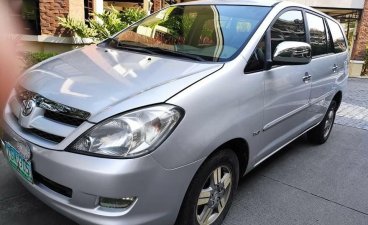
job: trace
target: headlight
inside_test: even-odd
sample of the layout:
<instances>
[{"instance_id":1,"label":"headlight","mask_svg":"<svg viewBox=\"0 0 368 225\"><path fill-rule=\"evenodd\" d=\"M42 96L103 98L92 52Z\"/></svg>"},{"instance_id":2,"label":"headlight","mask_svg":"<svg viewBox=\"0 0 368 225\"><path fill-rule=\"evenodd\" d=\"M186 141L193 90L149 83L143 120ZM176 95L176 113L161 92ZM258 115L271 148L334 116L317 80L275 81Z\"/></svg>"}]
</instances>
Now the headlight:
<instances>
[{"instance_id":1,"label":"headlight","mask_svg":"<svg viewBox=\"0 0 368 225\"><path fill-rule=\"evenodd\" d=\"M137 110L108 119L100 124L98 124L74 142L71 146L70 151L78 152L88 154L104 155L106 156L124 158L131 158L141 156L152 151L172 132L183 116L183 112L180 108L170 105L159 105Z\"/></svg>"}]
</instances>

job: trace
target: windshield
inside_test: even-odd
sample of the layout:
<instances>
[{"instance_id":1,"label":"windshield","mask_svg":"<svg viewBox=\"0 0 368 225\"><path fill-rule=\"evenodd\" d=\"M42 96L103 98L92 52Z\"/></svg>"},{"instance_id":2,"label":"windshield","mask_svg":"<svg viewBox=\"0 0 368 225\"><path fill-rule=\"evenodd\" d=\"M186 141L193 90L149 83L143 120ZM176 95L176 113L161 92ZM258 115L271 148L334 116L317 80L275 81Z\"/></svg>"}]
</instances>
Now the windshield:
<instances>
[{"instance_id":1,"label":"windshield","mask_svg":"<svg viewBox=\"0 0 368 225\"><path fill-rule=\"evenodd\" d=\"M158 54L189 58L194 60L219 62L228 61L240 51L250 37L258 27L270 9L269 7L251 6L217 5L189 5L187 6L175 6L169 7L152 15L133 25L109 40L108 45L113 48L118 48L149 53L152 54Z\"/></svg>"}]
</instances>

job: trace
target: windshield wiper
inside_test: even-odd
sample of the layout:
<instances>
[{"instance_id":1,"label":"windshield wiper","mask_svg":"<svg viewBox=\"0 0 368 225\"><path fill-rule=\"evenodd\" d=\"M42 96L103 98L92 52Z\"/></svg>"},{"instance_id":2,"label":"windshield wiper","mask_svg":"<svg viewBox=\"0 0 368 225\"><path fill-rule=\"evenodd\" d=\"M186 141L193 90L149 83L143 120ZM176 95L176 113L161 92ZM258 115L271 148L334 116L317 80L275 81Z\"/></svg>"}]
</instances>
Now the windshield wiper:
<instances>
[{"instance_id":1,"label":"windshield wiper","mask_svg":"<svg viewBox=\"0 0 368 225\"><path fill-rule=\"evenodd\" d=\"M147 53L153 55L155 55L158 54L146 48L143 44L143 46L134 45L130 44L127 43L135 43L137 42L127 41L120 41L114 38L108 38L102 43L106 43L106 45L111 47L119 49L124 49L139 52Z\"/></svg>"},{"instance_id":2,"label":"windshield wiper","mask_svg":"<svg viewBox=\"0 0 368 225\"><path fill-rule=\"evenodd\" d=\"M147 53L153 55L157 54L156 53L147 48L143 46L139 46L127 44L124 42L117 42L116 47L118 48L130 50L141 52Z\"/></svg>"},{"instance_id":3,"label":"windshield wiper","mask_svg":"<svg viewBox=\"0 0 368 225\"><path fill-rule=\"evenodd\" d=\"M174 51L167 49L155 47L152 47L144 45L140 46L128 43L135 43L137 42L127 41L117 41L119 40L113 38L109 38L107 41L111 43L115 43L112 45L117 48L125 49L135 51L147 53L153 55L161 54L164 55L169 55L184 58L192 59L198 61L206 61L205 59L199 56L183 52Z\"/></svg>"},{"instance_id":4,"label":"windshield wiper","mask_svg":"<svg viewBox=\"0 0 368 225\"><path fill-rule=\"evenodd\" d=\"M205 61L205 59L199 56L183 52L173 51L168 49L153 47L148 47L144 48L147 49L153 52L161 54L174 56L178 57L185 58L193 59L199 61Z\"/></svg>"}]
</instances>

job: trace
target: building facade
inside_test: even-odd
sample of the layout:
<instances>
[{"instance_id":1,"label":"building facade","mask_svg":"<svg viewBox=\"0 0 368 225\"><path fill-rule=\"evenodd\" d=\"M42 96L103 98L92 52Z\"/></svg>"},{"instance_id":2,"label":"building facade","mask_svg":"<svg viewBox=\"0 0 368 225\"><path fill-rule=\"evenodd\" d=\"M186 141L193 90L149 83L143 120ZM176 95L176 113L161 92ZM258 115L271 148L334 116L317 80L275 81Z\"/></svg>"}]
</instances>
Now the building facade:
<instances>
[{"instance_id":1,"label":"building facade","mask_svg":"<svg viewBox=\"0 0 368 225\"><path fill-rule=\"evenodd\" d=\"M85 0L18 0L22 2L22 8L20 13L14 15L23 21L24 27L22 38L27 43L26 48L31 51L38 51L61 52L74 48L80 45L80 41L73 38L63 29L58 25L58 18L67 16L81 20L89 19L91 12L102 12L105 7L114 6L117 10L122 10L129 7L140 7L148 12L152 11L156 11L172 3L188 1L190 0ZM339 21L343 26L349 42L351 58L351 74L356 75L360 75L361 68L366 54L366 47L368 43L368 0L290 0L313 7L330 15Z\"/></svg>"}]
</instances>

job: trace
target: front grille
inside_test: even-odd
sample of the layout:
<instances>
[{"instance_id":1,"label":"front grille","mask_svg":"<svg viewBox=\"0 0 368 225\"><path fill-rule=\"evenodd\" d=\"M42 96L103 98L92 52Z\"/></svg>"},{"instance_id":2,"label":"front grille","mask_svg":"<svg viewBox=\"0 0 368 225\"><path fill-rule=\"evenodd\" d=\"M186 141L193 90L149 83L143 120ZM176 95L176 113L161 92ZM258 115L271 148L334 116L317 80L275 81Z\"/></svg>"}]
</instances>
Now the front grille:
<instances>
[{"instance_id":1,"label":"front grille","mask_svg":"<svg viewBox=\"0 0 368 225\"><path fill-rule=\"evenodd\" d=\"M54 112L46 110L44 116L44 117L54 121L70 125L77 127L81 125L85 120L71 117L69 116Z\"/></svg>"},{"instance_id":2,"label":"front grille","mask_svg":"<svg viewBox=\"0 0 368 225\"><path fill-rule=\"evenodd\" d=\"M44 132L40 130L36 129L25 129L25 131L27 131L37 136L46 140L51 141L57 143L59 143L65 139L64 137L59 136Z\"/></svg>"},{"instance_id":3,"label":"front grille","mask_svg":"<svg viewBox=\"0 0 368 225\"><path fill-rule=\"evenodd\" d=\"M33 176L34 180L36 183L40 183L42 184L53 191L70 198L72 197L72 189L57 183L43 176L35 171L33 171Z\"/></svg>"},{"instance_id":4,"label":"front grille","mask_svg":"<svg viewBox=\"0 0 368 225\"><path fill-rule=\"evenodd\" d=\"M26 100L32 100L36 102L37 107L43 108L46 112L50 112L58 114L60 114L56 117L65 117L60 120L68 120L65 118L77 119L79 123L86 120L90 117L90 113L73 107L62 104L46 98L36 93L27 90L19 86L17 86L16 90L17 96L16 96L20 104L21 104ZM57 116L53 115L51 115L55 117Z\"/></svg>"},{"instance_id":5,"label":"front grille","mask_svg":"<svg viewBox=\"0 0 368 225\"><path fill-rule=\"evenodd\" d=\"M16 120L23 126L23 131L57 144L61 142L66 138L65 134L62 130L63 126L70 131L74 128L78 127L90 118L90 113L85 111L50 100L37 93L27 90L20 86L16 87L16 97L10 103L11 108ZM31 110L30 114L26 116L22 114L26 107L32 103L31 109L36 108L43 110ZM53 124L57 125L60 129L53 129ZM36 118L31 121L28 117ZM48 124L41 124L44 122Z\"/></svg>"}]
</instances>

